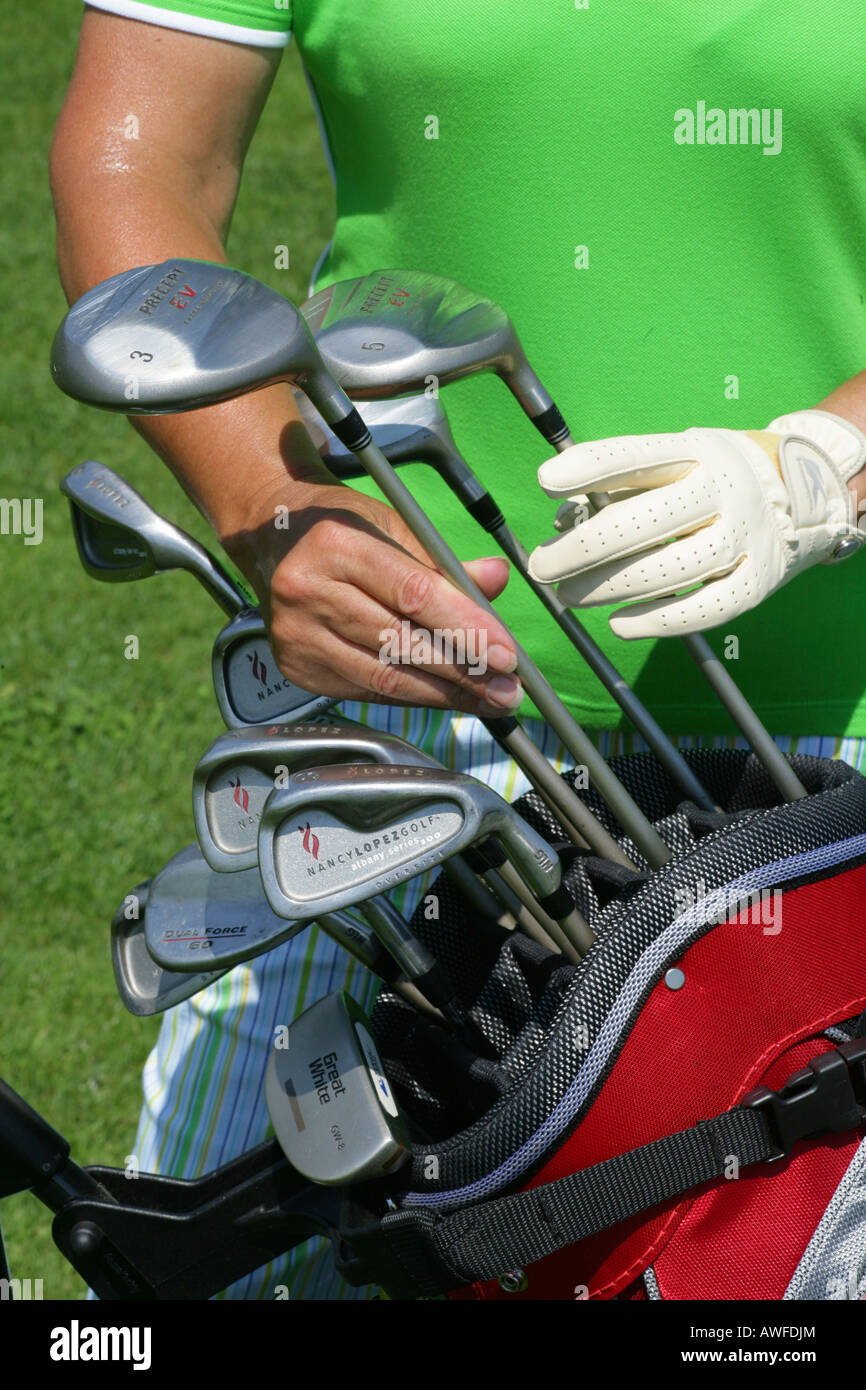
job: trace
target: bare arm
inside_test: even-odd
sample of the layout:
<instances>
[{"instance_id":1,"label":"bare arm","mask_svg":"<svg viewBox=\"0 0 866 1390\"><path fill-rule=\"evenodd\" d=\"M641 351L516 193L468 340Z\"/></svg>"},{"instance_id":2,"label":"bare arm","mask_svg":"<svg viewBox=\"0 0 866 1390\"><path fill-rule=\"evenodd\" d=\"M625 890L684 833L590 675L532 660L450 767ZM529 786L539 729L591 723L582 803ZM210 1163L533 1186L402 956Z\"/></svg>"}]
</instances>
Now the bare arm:
<instances>
[{"instance_id":1,"label":"bare arm","mask_svg":"<svg viewBox=\"0 0 866 1390\"><path fill-rule=\"evenodd\" d=\"M279 53L193 36L87 9L84 15L76 64L55 133L51 157L51 179L56 211L58 261L63 287L71 303L94 284L123 269L177 255L225 262L225 245L245 154L278 67ZM222 536L242 527L250 494L311 462L303 431L294 436L296 458L283 459L280 432L296 416L288 389L276 388L257 399L237 402L194 416L137 422L142 433L167 461ZM244 449L233 448L237 432L242 432Z\"/></svg>"},{"instance_id":2,"label":"bare arm","mask_svg":"<svg viewBox=\"0 0 866 1390\"><path fill-rule=\"evenodd\" d=\"M826 410L850 421L866 434L866 371L863 371L838 387L827 397L819 403L817 408ZM858 506L858 515L863 515L866 499L866 468L852 479L849 486L855 494Z\"/></svg>"},{"instance_id":3,"label":"bare arm","mask_svg":"<svg viewBox=\"0 0 866 1390\"><path fill-rule=\"evenodd\" d=\"M189 415L138 420L137 427L176 475L255 588L270 619L275 652L285 675L324 693L478 710L514 705L514 681L500 687L507 698L490 707L480 698L495 693L462 670L441 666L426 671L381 665L379 632L406 616L423 627L482 627L504 651L491 654L491 668L513 670L513 647L504 630L438 575L398 517L384 504L333 483L304 430L288 388L279 386ZM76 63L50 154L60 273L70 302L100 281L124 269L176 256L226 262L225 244L248 147L279 64L279 52L194 36L85 9ZM491 598L502 589L508 572L499 560L475 562L473 575ZM288 533L273 526L276 507L289 507L292 523Z\"/></svg>"}]
</instances>

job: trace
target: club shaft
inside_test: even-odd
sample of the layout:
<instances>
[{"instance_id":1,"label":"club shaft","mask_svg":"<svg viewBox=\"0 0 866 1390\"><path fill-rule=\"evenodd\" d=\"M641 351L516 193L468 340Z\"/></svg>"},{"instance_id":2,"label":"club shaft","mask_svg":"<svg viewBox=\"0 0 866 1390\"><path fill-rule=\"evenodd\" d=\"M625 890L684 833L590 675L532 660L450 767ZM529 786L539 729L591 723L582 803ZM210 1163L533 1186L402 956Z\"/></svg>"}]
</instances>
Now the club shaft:
<instances>
[{"instance_id":1,"label":"club shaft","mask_svg":"<svg viewBox=\"0 0 866 1390\"><path fill-rule=\"evenodd\" d=\"M383 946L396 961L410 980L417 980L428 974L435 966L434 957L419 939L412 934L391 903L378 896L359 904L360 909Z\"/></svg>"},{"instance_id":2,"label":"club shaft","mask_svg":"<svg viewBox=\"0 0 866 1390\"><path fill-rule=\"evenodd\" d=\"M451 881L474 910L492 921L499 921L502 915L503 908L487 883L480 880L460 856L456 855L444 861L442 866L445 876Z\"/></svg>"},{"instance_id":3,"label":"club shaft","mask_svg":"<svg viewBox=\"0 0 866 1390\"><path fill-rule=\"evenodd\" d=\"M202 548L200 568L189 570L229 617L234 617L252 608L250 600L246 597L230 575L217 560Z\"/></svg>"},{"instance_id":4,"label":"club shaft","mask_svg":"<svg viewBox=\"0 0 866 1390\"><path fill-rule=\"evenodd\" d=\"M695 633L684 637L682 641L759 760L786 801L793 801L805 798L808 794L805 788L750 704L740 690L722 661L713 651L703 634Z\"/></svg>"},{"instance_id":5,"label":"club shaft","mask_svg":"<svg viewBox=\"0 0 866 1390\"><path fill-rule=\"evenodd\" d=\"M537 918L509 888L499 876L498 871L490 869L486 876L487 881L495 886L495 892L519 928L547 950L562 954L562 949L544 930Z\"/></svg>"},{"instance_id":6,"label":"club shaft","mask_svg":"<svg viewBox=\"0 0 866 1390\"><path fill-rule=\"evenodd\" d=\"M383 971L382 966L382 952L393 962L393 958L384 945L376 939L376 947L367 946L358 934L362 929L354 921L350 930L346 930L346 923L342 920L345 913L321 914L315 921L319 928L359 963L383 981L387 986L420 1011L432 1017L442 1020L443 1016L411 982L397 975L399 963L394 961L395 970Z\"/></svg>"},{"instance_id":7,"label":"club shaft","mask_svg":"<svg viewBox=\"0 0 866 1390\"><path fill-rule=\"evenodd\" d=\"M682 636L683 644L702 672L707 681L786 801L792 801L805 798L808 794L803 785L721 660L716 656L702 632ZM587 495L591 506L597 511L611 503L610 495L606 493L591 493ZM573 445L571 437L558 451Z\"/></svg>"},{"instance_id":8,"label":"club shaft","mask_svg":"<svg viewBox=\"0 0 866 1390\"><path fill-rule=\"evenodd\" d=\"M518 672L527 692L578 765L586 767L591 781L648 862L658 867L671 859L671 851L610 769L588 737L569 713L541 673L516 640ZM358 446L357 453L368 472L442 571L473 600L495 617L495 610L478 587L377 447L369 442ZM611 838L595 818L572 793L574 800L582 808L579 820L571 804L568 811L581 833L599 854L606 854Z\"/></svg>"},{"instance_id":9,"label":"club shaft","mask_svg":"<svg viewBox=\"0 0 866 1390\"><path fill-rule=\"evenodd\" d=\"M572 789L555 770L513 716L507 719L485 720L481 721L519 766L553 815L557 818L577 845L590 848L603 857L632 869L636 868L632 860L578 798Z\"/></svg>"},{"instance_id":10,"label":"club shaft","mask_svg":"<svg viewBox=\"0 0 866 1390\"><path fill-rule=\"evenodd\" d=\"M446 1022L445 1017L442 1012L429 1002L417 987L409 981L401 978L387 987L396 993L406 1002L422 1013L441 1022Z\"/></svg>"},{"instance_id":11,"label":"club shaft","mask_svg":"<svg viewBox=\"0 0 866 1390\"><path fill-rule=\"evenodd\" d=\"M527 552L510 528L504 523L490 531L501 548L611 695L686 797L705 810L716 811L718 807L659 724L600 647L559 598L554 589L533 579L529 572Z\"/></svg>"},{"instance_id":12,"label":"club shaft","mask_svg":"<svg viewBox=\"0 0 866 1390\"><path fill-rule=\"evenodd\" d=\"M514 923L547 949L561 950L568 939L565 933L549 918L511 864L503 864L499 870L488 869L481 882L465 862L455 855L443 863L443 871L455 884L474 909L490 919L502 923L503 909L511 914ZM552 926L554 930L550 933L544 928ZM554 935L560 944L554 944Z\"/></svg>"},{"instance_id":13,"label":"club shaft","mask_svg":"<svg viewBox=\"0 0 866 1390\"><path fill-rule=\"evenodd\" d=\"M537 901L515 868L506 860L497 869L506 887L515 895L526 910L536 921L546 935L572 963L580 963L580 953L566 933L563 927L549 916Z\"/></svg>"}]
</instances>

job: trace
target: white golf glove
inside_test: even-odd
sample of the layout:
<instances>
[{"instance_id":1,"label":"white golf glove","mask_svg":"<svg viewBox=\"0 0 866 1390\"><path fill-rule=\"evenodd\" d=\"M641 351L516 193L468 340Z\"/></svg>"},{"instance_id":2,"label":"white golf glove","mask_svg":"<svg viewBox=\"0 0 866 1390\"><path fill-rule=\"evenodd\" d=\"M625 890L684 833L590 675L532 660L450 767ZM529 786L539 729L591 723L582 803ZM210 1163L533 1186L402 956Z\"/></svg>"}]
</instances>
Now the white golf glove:
<instances>
[{"instance_id":1,"label":"white golf glove","mask_svg":"<svg viewBox=\"0 0 866 1390\"><path fill-rule=\"evenodd\" d=\"M866 465L866 438L853 424L823 411L805 410L778 418L763 433L694 428L678 434L622 437L575 445L540 467L539 482L549 497L568 500L556 519L562 534L535 548L530 560L531 574L541 582L558 585L558 597L570 608L625 603L609 620L615 635L629 639L681 635L718 626L755 606L798 573L816 563L834 564L862 547L866 536L858 529L855 499L846 484ZM586 493L611 492L612 503L578 525Z\"/></svg>"}]
</instances>

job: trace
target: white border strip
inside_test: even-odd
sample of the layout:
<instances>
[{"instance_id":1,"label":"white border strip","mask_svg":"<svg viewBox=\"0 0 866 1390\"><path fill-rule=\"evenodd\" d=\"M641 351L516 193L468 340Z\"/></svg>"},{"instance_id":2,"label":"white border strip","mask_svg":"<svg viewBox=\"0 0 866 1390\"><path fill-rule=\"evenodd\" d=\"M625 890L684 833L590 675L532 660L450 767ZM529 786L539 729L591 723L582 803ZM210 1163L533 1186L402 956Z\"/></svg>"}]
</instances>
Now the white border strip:
<instances>
[{"instance_id":1,"label":"white border strip","mask_svg":"<svg viewBox=\"0 0 866 1390\"><path fill-rule=\"evenodd\" d=\"M87 4L95 8L158 26L231 42L269 48L287 47L291 41L291 31L259 30L209 19L176 11L163 9L135 0L86 0Z\"/></svg>"},{"instance_id":2,"label":"white border strip","mask_svg":"<svg viewBox=\"0 0 866 1390\"><path fill-rule=\"evenodd\" d=\"M585 1060L567 1091L536 1133L488 1175L461 1189L435 1193L407 1192L400 1199L401 1206L437 1208L473 1202L512 1184L554 1145L562 1133L569 1128L605 1068L631 1012L634 1001L642 996L653 977L667 961L674 959L694 928L717 917L720 910L760 889L862 856L866 851L866 833L765 865L715 890L674 920L649 946L634 965Z\"/></svg>"}]
</instances>

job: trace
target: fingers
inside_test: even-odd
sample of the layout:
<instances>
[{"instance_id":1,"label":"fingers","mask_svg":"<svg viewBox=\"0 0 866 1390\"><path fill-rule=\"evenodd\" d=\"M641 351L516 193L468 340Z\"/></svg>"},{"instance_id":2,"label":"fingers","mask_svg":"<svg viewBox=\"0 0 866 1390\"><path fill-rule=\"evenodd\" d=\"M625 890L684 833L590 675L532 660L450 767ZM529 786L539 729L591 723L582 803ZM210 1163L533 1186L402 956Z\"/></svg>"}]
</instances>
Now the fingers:
<instances>
[{"instance_id":1,"label":"fingers","mask_svg":"<svg viewBox=\"0 0 866 1390\"><path fill-rule=\"evenodd\" d=\"M407 662L381 658L365 649L351 649L343 642L334 652L334 665L322 675L325 685L335 681L334 670L345 672L335 684L341 698L355 698L379 703L452 709L488 717L512 713L522 701L522 689L516 677L499 675L475 678L467 675L451 680L438 672L447 668L423 667L411 664L412 643L406 645ZM349 693L343 694L347 678L351 687Z\"/></svg>"},{"instance_id":2,"label":"fingers","mask_svg":"<svg viewBox=\"0 0 866 1390\"><path fill-rule=\"evenodd\" d=\"M466 562L465 567L469 575L485 595L487 599L492 601L502 593L508 582L510 574L510 563L499 555Z\"/></svg>"},{"instance_id":3,"label":"fingers","mask_svg":"<svg viewBox=\"0 0 866 1390\"><path fill-rule=\"evenodd\" d=\"M675 481L694 465L696 450L688 432L647 436L625 436L576 444L540 466L538 473L539 483L548 496L558 499L591 492L610 491L625 487L634 488L658 487Z\"/></svg>"},{"instance_id":4,"label":"fingers","mask_svg":"<svg viewBox=\"0 0 866 1390\"><path fill-rule=\"evenodd\" d=\"M760 602L763 591L755 576L751 562L746 560L728 575L701 585L684 595L631 605L616 611L610 618L610 625L615 635L627 640L681 636L710 629L730 621Z\"/></svg>"},{"instance_id":5,"label":"fingers","mask_svg":"<svg viewBox=\"0 0 866 1390\"><path fill-rule=\"evenodd\" d=\"M595 567L605 566L610 573L627 557L649 551L672 539L705 527L717 518L718 506L714 499L708 497L696 478L687 476L680 480L611 504L576 528L537 547L530 556L530 572L539 582L549 583L584 575ZM590 590L594 581L589 577L584 582Z\"/></svg>"},{"instance_id":6,"label":"fingers","mask_svg":"<svg viewBox=\"0 0 866 1390\"><path fill-rule=\"evenodd\" d=\"M481 715L501 715L520 706L523 691L516 676L490 673L470 644L462 646L459 632L451 636L452 647L432 645L429 633L386 612L387 625L378 627L375 616L383 611L371 604L366 609L364 597L350 591L343 595L345 603L344 617L326 624L312 621L309 612L300 616L299 629L307 645L298 658L299 643L291 641L291 626L277 618L270 638L279 667L304 688L338 698L455 709ZM352 634L359 630L377 632L374 646L353 639Z\"/></svg>"},{"instance_id":7,"label":"fingers","mask_svg":"<svg viewBox=\"0 0 866 1390\"><path fill-rule=\"evenodd\" d=\"M363 544L354 536L353 543L343 548L338 558L339 575L342 582L361 592L398 619L407 619L416 627L428 632L463 633L467 646L483 654L484 663L494 672L511 673L516 668L516 646L506 627L495 615L484 610L434 569L423 564L397 546ZM508 567L497 559L478 562L480 575L494 596L507 583ZM370 646L377 646L381 622L376 634L369 632L360 639Z\"/></svg>"},{"instance_id":8,"label":"fingers","mask_svg":"<svg viewBox=\"0 0 866 1390\"><path fill-rule=\"evenodd\" d=\"M319 681L315 688L328 695L334 691L330 681L343 677L356 682L371 682L370 690L407 701L411 698L404 684L391 685L395 678L378 671L380 664L411 666L435 675L440 682L451 682L471 693L474 699L483 697L487 684L502 673L491 660L488 635L484 626L431 628L415 623L381 604L376 597L349 583L320 580L315 593L294 590L295 607L283 604L272 625L272 640L278 661L291 662L290 677L309 689L311 680ZM521 695L511 676L493 685L497 704L512 705ZM499 665L513 665L513 653L510 648L499 656Z\"/></svg>"},{"instance_id":9,"label":"fingers","mask_svg":"<svg viewBox=\"0 0 866 1390\"><path fill-rule=\"evenodd\" d=\"M420 557L403 548L395 538L344 512L320 516L279 564L271 584L271 643L281 672L304 688L338 698L372 699L388 703L423 704L489 715L514 710L522 700L522 687L513 674L517 661L515 644L499 619L474 603ZM497 557L472 563L472 575L484 593L494 597L507 583L508 565Z\"/></svg>"},{"instance_id":10,"label":"fingers","mask_svg":"<svg viewBox=\"0 0 866 1390\"><path fill-rule=\"evenodd\" d=\"M697 584L713 580L730 572L744 557L744 552L731 549L725 529L720 524L710 524L693 535L631 558L616 560L584 570L560 583L557 590L559 598L569 607L583 607L640 601L644 602L677 594Z\"/></svg>"},{"instance_id":11,"label":"fingers","mask_svg":"<svg viewBox=\"0 0 866 1390\"><path fill-rule=\"evenodd\" d=\"M356 628L352 638L378 652L382 630L409 620L410 625L429 634L442 634L444 649L437 654L438 673L450 680L463 681L461 656L453 664L449 659L449 643L467 653L474 665L496 673L509 674L517 667L517 652L513 637L494 612L489 614L445 577L396 546L356 537L337 559L342 582L358 594L365 594L376 609L367 610L366 628ZM473 563L472 576L481 580L481 589L494 596L507 584L508 564L495 558Z\"/></svg>"}]
</instances>

